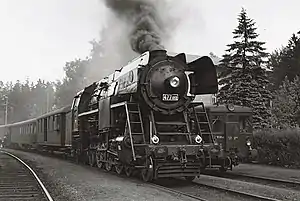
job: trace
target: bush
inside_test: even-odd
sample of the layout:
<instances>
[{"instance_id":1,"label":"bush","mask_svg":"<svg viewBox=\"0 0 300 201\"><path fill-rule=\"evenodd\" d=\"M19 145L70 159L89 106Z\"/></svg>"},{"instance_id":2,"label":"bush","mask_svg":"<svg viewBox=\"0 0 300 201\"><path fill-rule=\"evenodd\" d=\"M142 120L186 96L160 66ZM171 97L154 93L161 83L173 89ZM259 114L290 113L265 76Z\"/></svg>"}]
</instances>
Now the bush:
<instances>
[{"instance_id":1,"label":"bush","mask_svg":"<svg viewBox=\"0 0 300 201\"><path fill-rule=\"evenodd\" d=\"M258 160L260 163L272 165L283 166L287 167L300 168L300 130L294 129L288 129L286 130L272 130L258 131L254 133L254 145L256 149L257 147L258 153Z\"/></svg>"}]
</instances>

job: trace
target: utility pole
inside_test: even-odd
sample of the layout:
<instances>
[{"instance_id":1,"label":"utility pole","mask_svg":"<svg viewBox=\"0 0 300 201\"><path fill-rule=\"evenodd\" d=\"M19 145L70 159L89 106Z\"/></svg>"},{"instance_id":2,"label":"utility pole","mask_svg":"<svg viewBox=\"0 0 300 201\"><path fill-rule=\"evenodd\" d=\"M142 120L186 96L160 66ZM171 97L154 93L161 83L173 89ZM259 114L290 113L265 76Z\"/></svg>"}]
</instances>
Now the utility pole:
<instances>
[{"instance_id":1,"label":"utility pole","mask_svg":"<svg viewBox=\"0 0 300 201\"><path fill-rule=\"evenodd\" d=\"M6 100L5 105L5 126L7 124L8 116L8 98L9 97L5 96Z\"/></svg>"},{"instance_id":2,"label":"utility pole","mask_svg":"<svg viewBox=\"0 0 300 201\"><path fill-rule=\"evenodd\" d=\"M47 96L46 105L47 109L46 107L46 113L50 112L48 111L49 107L49 93L47 89Z\"/></svg>"}]
</instances>

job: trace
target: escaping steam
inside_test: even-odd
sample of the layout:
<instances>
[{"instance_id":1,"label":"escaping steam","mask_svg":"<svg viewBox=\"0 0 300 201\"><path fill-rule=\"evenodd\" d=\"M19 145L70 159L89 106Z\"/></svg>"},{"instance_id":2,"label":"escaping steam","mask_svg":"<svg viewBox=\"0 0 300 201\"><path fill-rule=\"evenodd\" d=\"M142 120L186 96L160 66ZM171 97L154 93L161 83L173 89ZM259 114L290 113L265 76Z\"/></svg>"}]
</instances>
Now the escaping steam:
<instances>
[{"instance_id":1,"label":"escaping steam","mask_svg":"<svg viewBox=\"0 0 300 201\"><path fill-rule=\"evenodd\" d=\"M131 49L140 54L146 51L156 50L160 50L165 48L161 45L161 40L163 33L163 22L159 17L158 11L155 5L159 5L157 0L104 0L107 7L111 9L115 13L119 19L124 20L132 29L129 34Z\"/></svg>"}]
</instances>

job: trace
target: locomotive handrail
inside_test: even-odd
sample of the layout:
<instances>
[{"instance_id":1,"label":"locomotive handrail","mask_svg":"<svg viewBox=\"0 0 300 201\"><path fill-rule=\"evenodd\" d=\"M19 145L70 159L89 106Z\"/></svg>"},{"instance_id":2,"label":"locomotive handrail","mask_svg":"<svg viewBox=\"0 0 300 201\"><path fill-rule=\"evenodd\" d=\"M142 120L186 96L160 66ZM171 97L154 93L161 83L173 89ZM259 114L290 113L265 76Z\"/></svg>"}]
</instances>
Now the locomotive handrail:
<instances>
[{"instance_id":1,"label":"locomotive handrail","mask_svg":"<svg viewBox=\"0 0 300 201\"><path fill-rule=\"evenodd\" d=\"M118 107L123 106L128 102L126 101L118 103L114 104L111 104L110 108L114 108Z\"/></svg>"},{"instance_id":2,"label":"locomotive handrail","mask_svg":"<svg viewBox=\"0 0 300 201\"><path fill-rule=\"evenodd\" d=\"M99 109L95 109L90 111L84 112L79 114L78 117L79 117L91 114L95 113L99 111Z\"/></svg>"}]
</instances>

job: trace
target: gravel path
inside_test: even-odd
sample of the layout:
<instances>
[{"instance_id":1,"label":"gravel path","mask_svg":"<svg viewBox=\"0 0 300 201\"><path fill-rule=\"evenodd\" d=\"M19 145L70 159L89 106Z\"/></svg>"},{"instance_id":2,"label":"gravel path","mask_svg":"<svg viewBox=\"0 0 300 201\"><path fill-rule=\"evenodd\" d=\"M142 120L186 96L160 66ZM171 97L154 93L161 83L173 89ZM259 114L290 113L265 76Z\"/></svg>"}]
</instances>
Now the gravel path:
<instances>
[{"instance_id":1,"label":"gravel path","mask_svg":"<svg viewBox=\"0 0 300 201\"><path fill-rule=\"evenodd\" d=\"M44 156L37 154L24 152L13 150L8 150L18 156L26 162L28 162L41 178L48 189L49 192L53 197L55 201L94 201L98 200L105 201L109 200L118 201L127 201L131 200L144 201L148 200L155 201L173 201L180 200L187 201L192 199L176 195L171 193L162 191L154 188L145 183L119 176L100 170L86 166L77 165L70 162L55 158Z\"/></svg>"},{"instance_id":2,"label":"gravel path","mask_svg":"<svg viewBox=\"0 0 300 201\"><path fill-rule=\"evenodd\" d=\"M300 182L300 170L294 169L289 169L280 167L276 167L264 165L254 164L240 164L236 167L234 167L232 172L235 173L240 173L253 175L257 176L261 176L287 180L296 181Z\"/></svg>"}]
</instances>

